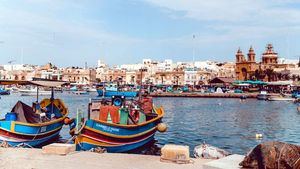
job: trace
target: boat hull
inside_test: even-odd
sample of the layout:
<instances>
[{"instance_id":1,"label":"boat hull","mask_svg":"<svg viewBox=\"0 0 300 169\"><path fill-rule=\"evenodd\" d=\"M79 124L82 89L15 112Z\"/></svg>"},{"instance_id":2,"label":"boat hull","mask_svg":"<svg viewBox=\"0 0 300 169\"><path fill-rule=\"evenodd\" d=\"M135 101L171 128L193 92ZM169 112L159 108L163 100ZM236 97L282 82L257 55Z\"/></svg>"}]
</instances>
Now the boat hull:
<instances>
[{"instance_id":1,"label":"boat hull","mask_svg":"<svg viewBox=\"0 0 300 169\"><path fill-rule=\"evenodd\" d=\"M136 125L125 125L113 124L91 119L86 121L85 125L80 133L75 140L76 147L78 151L81 150L89 150L93 148L99 147L104 148L109 152L115 153L116 152L120 153L121 152L127 152L138 148L152 141L157 130L157 125L160 123L163 116L163 110L164 109L160 108L161 114L157 117L144 123ZM74 130L72 130L70 134L74 134Z\"/></svg>"},{"instance_id":2,"label":"boat hull","mask_svg":"<svg viewBox=\"0 0 300 169\"><path fill-rule=\"evenodd\" d=\"M76 144L76 149L79 150L89 150L93 148L102 147L100 148L105 148L107 152L114 153L121 153L126 152L137 149L137 148L141 147L154 140L154 134L142 140L135 142L125 144L111 145L107 145L106 143L100 142L95 142L95 141L91 139L81 138L81 142L80 144Z\"/></svg>"},{"instance_id":3,"label":"boat hull","mask_svg":"<svg viewBox=\"0 0 300 169\"><path fill-rule=\"evenodd\" d=\"M274 98L276 97L272 98L272 97L267 99L270 101L293 101L296 99L292 98L282 98L280 97L276 98L278 97Z\"/></svg>"},{"instance_id":4,"label":"boat hull","mask_svg":"<svg viewBox=\"0 0 300 169\"><path fill-rule=\"evenodd\" d=\"M0 90L0 95L10 95L10 91L6 90L2 90L1 92Z\"/></svg>"},{"instance_id":5,"label":"boat hull","mask_svg":"<svg viewBox=\"0 0 300 169\"><path fill-rule=\"evenodd\" d=\"M36 91L32 91L28 90L29 91L24 90L20 90L19 92L21 95L22 96L36 96L37 94L37 92ZM39 91L38 95L41 96L50 96L51 95L51 91Z\"/></svg>"},{"instance_id":6,"label":"boat hull","mask_svg":"<svg viewBox=\"0 0 300 169\"><path fill-rule=\"evenodd\" d=\"M6 142L11 146L15 146L20 144L23 143L33 147L35 147L45 143L57 137L58 137L60 131L63 125L64 125L63 120L47 125L34 125L23 123L16 122L12 121L1 121L0 124L0 142Z\"/></svg>"},{"instance_id":7,"label":"boat hull","mask_svg":"<svg viewBox=\"0 0 300 169\"><path fill-rule=\"evenodd\" d=\"M54 111L56 106L60 108L60 112L62 116L47 122L36 122L32 123L21 121L17 121L5 119L0 120L0 142L4 142L9 144L9 146L16 146L20 144L24 144L25 146L36 147L45 144L58 137L61 130L64 124L64 121L68 114L68 110L62 101L58 99L55 99L51 102L50 99L45 99L40 102L41 107L50 107L53 103Z\"/></svg>"},{"instance_id":8,"label":"boat hull","mask_svg":"<svg viewBox=\"0 0 300 169\"><path fill-rule=\"evenodd\" d=\"M97 88L98 96L103 96L108 97L117 96L132 97L137 97L138 93L139 92L133 91L104 91L106 92L102 91L104 90L98 89Z\"/></svg>"},{"instance_id":9,"label":"boat hull","mask_svg":"<svg viewBox=\"0 0 300 169\"><path fill-rule=\"evenodd\" d=\"M268 99L268 95L262 94L258 94L257 96L257 100L267 100Z\"/></svg>"}]
</instances>

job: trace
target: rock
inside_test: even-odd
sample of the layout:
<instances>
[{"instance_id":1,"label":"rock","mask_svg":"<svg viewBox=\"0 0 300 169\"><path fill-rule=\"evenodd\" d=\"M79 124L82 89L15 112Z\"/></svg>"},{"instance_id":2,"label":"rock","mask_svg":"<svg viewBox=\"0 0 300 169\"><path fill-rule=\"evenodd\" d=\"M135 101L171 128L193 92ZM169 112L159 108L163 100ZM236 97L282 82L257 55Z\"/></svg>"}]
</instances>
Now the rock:
<instances>
[{"instance_id":1,"label":"rock","mask_svg":"<svg viewBox=\"0 0 300 169\"><path fill-rule=\"evenodd\" d=\"M300 167L300 146L281 142L266 142L256 146L244 159L240 164L241 167L248 168L263 169L268 168L293 169L291 168L299 169Z\"/></svg>"},{"instance_id":2,"label":"rock","mask_svg":"<svg viewBox=\"0 0 300 169\"><path fill-rule=\"evenodd\" d=\"M202 144L200 145L195 147L194 150L194 154L195 158L199 158L212 159L219 159L227 156L231 154L230 153L222 149L220 149L216 147L212 146L208 144Z\"/></svg>"}]
</instances>

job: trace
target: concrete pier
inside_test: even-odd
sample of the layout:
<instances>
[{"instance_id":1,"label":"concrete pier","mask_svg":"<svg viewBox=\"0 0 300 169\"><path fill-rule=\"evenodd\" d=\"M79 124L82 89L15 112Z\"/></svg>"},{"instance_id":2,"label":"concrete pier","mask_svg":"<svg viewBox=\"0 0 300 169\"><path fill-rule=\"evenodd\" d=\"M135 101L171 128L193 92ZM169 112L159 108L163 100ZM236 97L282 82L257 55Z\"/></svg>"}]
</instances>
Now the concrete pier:
<instances>
[{"instance_id":1,"label":"concrete pier","mask_svg":"<svg viewBox=\"0 0 300 169\"><path fill-rule=\"evenodd\" d=\"M257 97L257 93L151 93L150 95L153 97L190 97L207 98L238 98L238 99L242 96L246 96L246 98L255 98Z\"/></svg>"},{"instance_id":2,"label":"concrete pier","mask_svg":"<svg viewBox=\"0 0 300 169\"><path fill-rule=\"evenodd\" d=\"M87 169L97 168L106 169L182 169L202 169L204 164L213 160L205 159L193 159L194 163L190 164L177 164L171 163L161 162L159 156L140 155L134 154L115 154L107 153L101 154L90 152L74 152L67 155L55 155L43 154L41 149L19 148L0 148L0 168L11 169L58 169L62 168L67 169L78 169L82 168Z\"/></svg>"}]
</instances>

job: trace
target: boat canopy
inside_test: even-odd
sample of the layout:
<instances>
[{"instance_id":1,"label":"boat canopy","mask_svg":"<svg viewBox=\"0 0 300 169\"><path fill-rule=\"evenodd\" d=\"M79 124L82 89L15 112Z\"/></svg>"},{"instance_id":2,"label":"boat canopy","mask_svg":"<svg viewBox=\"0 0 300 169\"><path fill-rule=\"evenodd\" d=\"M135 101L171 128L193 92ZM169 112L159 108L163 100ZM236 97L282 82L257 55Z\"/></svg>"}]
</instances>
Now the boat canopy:
<instances>
[{"instance_id":1,"label":"boat canopy","mask_svg":"<svg viewBox=\"0 0 300 169\"><path fill-rule=\"evenodd\" d=\"M255 80L249 80L243 81L237 80L233 82L233 84L238 85L243 84L258 85L267 85L267 82L264 82L259 80L253 81Z\"/></svg>"},{"instance_id":2,"label":"boat canopy","mask_svg":"<svg viewBox=\"0 0 300 169\"><path fill-rule=\"evenodd\" d=\"M40 116L33 111L32 107L31 107L20 101L18 101L11 111L17 114L17 121L28 123L36 123L40 122Z\"/></svg>"},{"instance_id":3,"label":"boat canopy","mask_svg":"<svg viewBox=\"0 0 300 169\"><path fill-rule=\"evenodd\" d=\"M0 85L11 85L15 84L22 85L33 85L47 87L59 87L66 84L68 83L64 81L60 81L44 80L35 80L31 81L15 80L0 80Z\"/></svg>"}]
</instances>

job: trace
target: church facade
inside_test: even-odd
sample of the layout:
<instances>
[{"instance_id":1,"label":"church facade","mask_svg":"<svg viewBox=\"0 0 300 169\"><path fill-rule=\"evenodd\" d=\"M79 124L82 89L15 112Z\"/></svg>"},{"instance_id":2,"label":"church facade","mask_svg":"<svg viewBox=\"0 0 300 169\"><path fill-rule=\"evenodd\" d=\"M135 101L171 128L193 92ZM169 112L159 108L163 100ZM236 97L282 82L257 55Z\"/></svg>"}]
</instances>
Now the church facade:
<instances>
[{"instance_id":1,"label":"church facade","mask_svg":"<svg viewBox=\"0 0 300 169\"><path fill-rule=\"evenodd\" d=\"M259 80L270 81L271 77L273 73L272 73L274 69L275 68L279 66L278 61L278 53L275 52L272 44L268 44L265 51L262 55L262 57L261 62L256 62L256 55L254 50L251 46L247 54L247 58L246 59L243 53L239 48L236 54L236 79L239 80Z\"/></svg>"}]
</instances>

